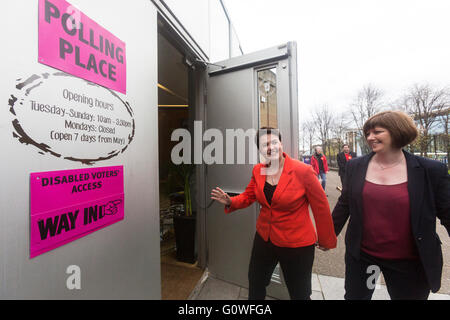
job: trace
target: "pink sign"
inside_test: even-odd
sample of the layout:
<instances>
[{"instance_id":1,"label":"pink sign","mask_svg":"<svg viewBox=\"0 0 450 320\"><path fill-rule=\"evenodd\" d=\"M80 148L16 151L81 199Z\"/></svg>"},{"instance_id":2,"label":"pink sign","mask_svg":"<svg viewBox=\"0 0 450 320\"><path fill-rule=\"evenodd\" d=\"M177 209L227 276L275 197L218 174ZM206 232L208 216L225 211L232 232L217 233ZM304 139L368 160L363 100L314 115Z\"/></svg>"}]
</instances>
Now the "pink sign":
<instances>
[{"instance_id":1,"label":"pink sign","mask_svg":"<svg viewBox=\"0 0 450 320\"><path fill-rule=\"evenodd\" d=\"M30 213L31 217L30 240L30 258L51 250L119 221L124 218L123 166L108 167L31 173L30 178Z\"/></svg>"},{"instance_id":2,"label":"pink sign","mask_svg":"<svg viewBox=\"0 0 450 320\"><path fill-rule=\"evenodd\" d=\"M39 0L39 62L76 76L126 94L126 64L125 43L67 2L63 0Z\"/></svg>"}]
</instances>

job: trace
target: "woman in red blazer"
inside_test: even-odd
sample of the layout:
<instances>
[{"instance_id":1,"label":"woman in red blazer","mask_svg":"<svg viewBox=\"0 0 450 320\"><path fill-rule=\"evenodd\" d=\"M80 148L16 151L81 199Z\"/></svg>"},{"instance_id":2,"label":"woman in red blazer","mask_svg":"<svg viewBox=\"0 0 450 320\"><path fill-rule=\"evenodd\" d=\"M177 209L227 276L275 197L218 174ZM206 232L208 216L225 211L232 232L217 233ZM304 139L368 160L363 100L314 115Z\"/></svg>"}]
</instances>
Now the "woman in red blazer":
<instances>
[{"instance_id":1,"label":"woman in red blazer","mask_svg":"<svg viewBox=\"0 0 450 320\"><path fill-rule=\"evenodd\" d=\"M311 291L311 276L314 257L314 251L316 243L323 250L335 248L337 242L328 202L325 194L312 167L289 157L283 150L279 130L271 128L261 128L257 136L257 144L261 153L267 160L267 164L258 164L254 166L251 180L244 192L232 198L219 188L212 189L211 198L225 205L225 212L229 213L238 209L246 208L257 200L261 207L256 226L256 230L249 268L249 300L263 300L266 295L266 288L270 283L271 276L275 267L279 261L291 299L310 299ZM312 207L317 233L310 218L308 206Z\"/></svg>"}]
</instances>

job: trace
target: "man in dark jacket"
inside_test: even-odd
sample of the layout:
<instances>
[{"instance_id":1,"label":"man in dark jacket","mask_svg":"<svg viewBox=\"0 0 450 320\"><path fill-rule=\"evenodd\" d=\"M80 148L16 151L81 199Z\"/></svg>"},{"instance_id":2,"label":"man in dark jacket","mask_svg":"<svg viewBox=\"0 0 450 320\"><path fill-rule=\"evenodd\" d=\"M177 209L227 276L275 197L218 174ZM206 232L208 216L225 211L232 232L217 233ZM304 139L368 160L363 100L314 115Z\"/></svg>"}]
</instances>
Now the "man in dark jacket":
<instances>
[{"instance_id":1,"label":"man in dark jacket","mask_svg":"<svg viewBox=\"0 0 450 320\"><path fill-rule=\"evenodd\" d=\"M350 151L349 146L348 144L344 144L343 149L343 151L338 154L337 157L337 161L339 169L338 173L340 177L341 181L341 185L343 185L343 181L345 174L345 167L347 162L353 158L357 158L355 153Z\"/></svg>"}]
</instances>

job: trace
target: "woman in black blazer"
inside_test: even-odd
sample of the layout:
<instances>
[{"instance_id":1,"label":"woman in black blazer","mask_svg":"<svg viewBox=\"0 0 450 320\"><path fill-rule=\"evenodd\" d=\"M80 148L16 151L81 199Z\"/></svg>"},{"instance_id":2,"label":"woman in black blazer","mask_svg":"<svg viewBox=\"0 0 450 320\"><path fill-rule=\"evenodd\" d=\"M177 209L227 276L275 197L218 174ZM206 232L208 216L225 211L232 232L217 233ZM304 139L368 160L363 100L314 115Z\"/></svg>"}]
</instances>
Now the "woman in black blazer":
<instances>
[{"instance_id":1,"label":"woman in black blazer","mask_svg":"<svg viewBox=\"0 0 450 320\"><path fill-rule=\"evenodd\" d=\"M401 111L386 111L375 115L366 122L363 129L366 139L372 150L370 154L348 161L342 193L332 213L336 235L340 233L349 217L345 240L346 246L345 299L371 299L379 271L383 273L391 299L427 299L430 291L435 292L440 288L443 261L440 240L436 232L436 217L440 219L450 236L450 178L445 165L439 162L416 156L401 149L417 137L417 130L411 118Z\"/></svg>"}]
</instances>

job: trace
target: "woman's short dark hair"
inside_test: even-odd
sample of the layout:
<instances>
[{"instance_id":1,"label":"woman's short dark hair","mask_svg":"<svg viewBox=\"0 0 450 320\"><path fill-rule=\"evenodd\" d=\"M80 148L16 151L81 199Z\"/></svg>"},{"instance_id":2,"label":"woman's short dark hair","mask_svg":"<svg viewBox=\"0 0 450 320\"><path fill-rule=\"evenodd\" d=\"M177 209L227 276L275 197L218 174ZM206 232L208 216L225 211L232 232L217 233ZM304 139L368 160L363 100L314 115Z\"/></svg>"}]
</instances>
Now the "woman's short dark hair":
<instances>
[{"instance_id":1,"label":"woman's short dark hair","mask_svg":"<svg viewBox=\"0 0 450 320\"><path fill-rule=\"evenodd\" d=\"M402 148L407 145L411 143L415 140L418 135L418 131L415 124L413 120L410 116L405 113L401 111L385 111L376 114L368 119L365 123L363 127L363 131L366 138L369 134L370 130L376 127L380 127L384 128L388 130L391 136L392 142L392 146L395 148Z\"/></svg>"},{"instance_id":2,"label":"woman's short dark hair","mask_svg":"<svg viewBox=\"0 0 450 320\"><path fill-rule=\"evenodd\" d=\"M274 128L270 127L261 127L258 131L256 137L256 144L258 149L259 149L259 145L260 137L266 135L277 135L280 142L281 142L281 134L279 130L279 129Z\"/></svg>"}]
</instances>

